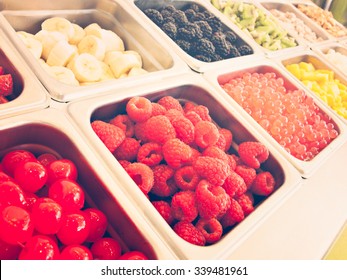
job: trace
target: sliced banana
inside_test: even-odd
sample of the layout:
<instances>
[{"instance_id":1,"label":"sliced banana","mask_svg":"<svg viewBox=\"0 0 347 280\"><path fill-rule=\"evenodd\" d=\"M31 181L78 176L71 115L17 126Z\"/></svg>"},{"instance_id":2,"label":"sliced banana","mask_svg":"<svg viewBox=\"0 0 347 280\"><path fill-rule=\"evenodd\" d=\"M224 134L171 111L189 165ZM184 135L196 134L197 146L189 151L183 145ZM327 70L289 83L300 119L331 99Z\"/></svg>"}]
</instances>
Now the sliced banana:
<instances>
[{"instance_id":1,"label":"sliced banana","mask_svg":"<svg viewBox=\"0 0 347 280\"><path fill-rule=\"evenodd\" d=\"M50 52L46 61L48 65L53 66L66 66L71 59L76 55L76 47L69 44L68 42L64 41L60 41L55 44L55 45Z\"/></svg>"},{"instance_id":2,"label":"sliced banana","mask_svg":"<svg viewBox=\"0 0 347 280\"><path fill-rule=\"evenodd\" d=\"M65 67L61 66L52 66L48 68L48 73L53 77L59 81L66 84L75 86L79 86L79 82L77 81L73 72L69 69Z\"/></svg>"},{"instance_id":3,"label":"sliced banana","mask_svg":"<svg viewBox=\"0 0 347 280\"><path fill-rule=\"evenodd\" d=\"M100 64L100 61L92 55L88 53L82 53L74 58L71 62L68 67L70 68L79 82L94 82L99 81L102 75L102 68Z\"/></svg>"},{"instance_id":4,"label":"sliced banana","mask_svg":"<svg viewBox=\"0 0 347 280\"><path fill-rule=\"evenodd\" d=\"M74 23L72 23L72 25L74 29L74 33L73 37L69 39L69 43L73 45L77 45L86 35L86 33L84 29L79 25Z\"/></svg>"},{"instance_id":5,"label":"sliced banana","mask_svg":"<svg viewBox=\"0 0 347 280\"><path fill-rule=\"evenodd\" d=\"M114 32L110 30L101 29L99 33L100 33L100 39L104 42L106 47L106 51L124 51L125 49L124 43L122 39Z\"/></svg>"},{"instance_id":6,"label":"sliced banana","mask_svg":"<svg viewBox=\"0 0 347 280\"><path fill-rule=\"evenodd\" d=\"M84 30L87 36L88 35L96 35L94 34L95 30L97 30L102 29L100 25L96 23L91 23L93 24L90 24L84 28Z\"/></svg>"},{"instance_id":7,"label":"sliced banana","mask_svg":"<svg viewBox=\"0 0 347 280\"><path fill-rule=\"evenodd\" d=\"M123 74L127 74L130 70L131 68L136 67L141 67L141 64L140 64L136 55L129 53L116 52L112 52L111 51L112 55L109 59L108 64L110 67L115 77L118 78L122 76Z\"/></svg>"},{"instance_id":8,"label":"sliced banana","mask_svg":"<svg viewBox=\"0 0 347 280\"><path fill-rule=\"evenodd\" d=\"M101 39L93 35L86 35L80 42L77 47L80 54L83 53L88 53L96 57L97 59L101 61L104 59L105 55L105 45Z\"/></svg>"},{"instance_id":9,"label":"sliced banana","mask_svg":"<svg viewBox=\"0 0 347 280\"><path fill-rule=\"evenodd\" d=\"M43 50L43 46L41 42L35 38L33 34L23 31L18 31L17 33L23 42L26 47L33 55L36 59L40 59Z\"/></svg>"},{"instance_id":10,"label":"sliced banana","mask_svg":"<svg viewBox=\"0 0 347 280\"><path fill-rule=\"evenodd\" d=\"M137 76L142 75L147 73L149 72L145 70L145 69L137 67L133 67L128 73L128 77Z\"/></svg>"},{"instance_id":11,"label":"sliced banana","mask_svg":"<svg viewBox=\"0 0 347 280\"><path fill-rule=\"evenodd\" d=\"M71 22L65 18L61 17L51 17L42 22L41 26L42 30L53 31L57 31L67 36L67 37L69 41L74 35L74 28Z\"/></svg>"},{"instance_id":12,"label":"sliced banana","mask_svg":"<svg viewBox=\"0 0 347 280\"><path fill-rule=\"evenodd\" d=\"M49 54L55 45L57 43L61 41L67 41L67 39L66 35L56 31L50 31L42 30L35 34L35 38L39 40L42 44L43 48L41 57L45 60L47 60Z\"/></svg>"},{"instance_id":13,"label":"sliced banana","mask_svg":"<svg viewBox=\"0 0 347 280\"><path fill-rule=\"evenodd\" d=\"M100 81L104 81L116 79L115 78L113 74L112 71L108 65L104 62L100 61L100 63L102 70L102 75L100 79Z\"/></svg>"},{"instance_id":14,"label":"sliced banana","mask_svg":"<svg viewBox=\"0 0 347 280\"><path fill-rule=\"evenodd\" d=\"M128 50L123 53L128 54L132 54L136 56L140 65L142 65L139 67L142 67L143 63L142 62L142 58L140 54L136 51L132 50Z\"/></svg>"},{"instance_id":15,"label":"sliced banana","mask_svg":"<svg viewBox=\"0 0 347 280\"><path fill-rule=\"evenodd\" d=\"M103 61L107 64L110 65L111 60L118 55L120 55L124 52L118 51L108 51L110 52L106 52L105 57Z\"/></svg>"}]
</instances>

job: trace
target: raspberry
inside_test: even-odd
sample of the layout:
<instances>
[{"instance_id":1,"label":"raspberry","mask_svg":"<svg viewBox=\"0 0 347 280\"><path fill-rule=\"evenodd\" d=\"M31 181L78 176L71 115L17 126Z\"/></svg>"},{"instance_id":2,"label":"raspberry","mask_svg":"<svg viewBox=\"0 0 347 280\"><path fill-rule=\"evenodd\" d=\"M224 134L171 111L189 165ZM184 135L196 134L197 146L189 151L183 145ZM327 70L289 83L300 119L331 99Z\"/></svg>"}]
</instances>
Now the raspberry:
<instances>
[{"instance_id":1,"label":"raspberry","mask_svg":"<svg viewBox=\"0 0 347 280\"><path fill-rule=\"evenodd\" d=\"M209 109L205 106L201 105L196 106L192 107L189 111L192 111L197 113L203 121L206 121L211 122L212 120L212 119L209 113ZM186 114L188 112L187 110Z\"/></svg>"},{"instance_id":2,"label":"raspberry","mask_svg":"<svg viewBox=\"0 0 347 280\"><path fill-rule=\"evenodd\" d=\"M228 195L232 198L235 196L237 197L242 195L243 194L247 191L247 187L244 181L240 175L233 171L231 171L230 175L227 177L223 185L223 187Z\"/></svg>"},{"instance_id":3,"label":"raspberry","mask_svg":"<svg viewBox=\"0 0 347 280\"><path fill-rule=\"evenodd\" d=\"M132 163L126 160L118 160L119 163L125 170L127 166L131 164Z\"/></svg>"},{"instance_id":4,"label":"raspberry","mask_svg":"<svg viewBox=\"0 0 347 280\"><path fill-rule=\"evenodd\" d=\"M230 148L233 140L233 136L231 131L227 129L223 128L219 129L219 134L224 136L225 141L225 145L224 150L226 153Z\"/></svg>"},{"instance_id":5,"label":"raspberry","mask_svg":"<svg viewBox=\"0 0 347 280\"><path fill-rule=\"evenodd\" d=\"M236 200L240 205L243 211L245 216L247 216L252 212L254 211L254 205L253 207L254 200L252 195L250 192L246 192L246 193L242 195L239 197L235 198Z\"/></svg>"},{"instance_id":6,"label":"raspberry","mask_svg":"<svg viewBox=\"0 0 347 280\"><path fill-rule=\"evenodd\" d=\"M185 113L189 112L193 108L198 105L196 105L196 104L190 101L186 101L184 104L183 108L184 112Z\"/></svg>"},{"instance_id":7,"label":"raspberry","mask_svg":"<svg viewBox=\"0 0 347 280\"><path fill-rule=\"evenodd\" d=\"M165 116L160 115L158 116L154 116L147 120L145 124L145 137L146 137L148 141L163 144L170 139L172 139L176 138L176 133L174 128L167 117Z\"/></svg>"},{"instance_id":8,"label":"raspberry","mask_svg":"<svg viewBox=\"0 0 347 280\"><path fill-rule=\"evenodd\" d=\"M113 153L125 139L125 134L123 130L118 127L100 120L96 120L91 123L92 128L96 134L105 145L111 153Z\"/></svg>"},{"instance_id":9,"label":"raspberry","mask_svg":"<svg viewBox=\"0 0 347 280\"><path fill-rule=\"evenodd\" d=\"M252 184L253 182L256 177L256 170L253 168L249 167L245 165L239 165L235 167L235 172L242 177L248 189Z\"/></svg>"},{"instance_id":10,"label":"raspberry","mask_svg":"<svg viewBox=\"0 0 347 280\"><path fill-rule=\"evenodd\" d=\"M271 194L274 191L275 187L275 180L271 173L266 171L258 174L257 175L251 187L251 191L255 194L263 196L267 196Z\"/></svg>"},{"instance_id":11,"label":"raspberry","mask_svg":"<svg viewBox=\"0 0 347 280\"><path fill-rule=\"evenodd\" d=\"M204 178L213 185L215 185L219 186L223 185L226 179L229 175L231 171L229 165L224 162L220 159L207 156L200 156L195 162L194 167L196 171L201 178Z\"/></svg>"},{"instance_id":12,"label":"raspberry","mask_svg":"<svg viewBox=\"0 0 347 280\"><path fill-rule=\"evenodd\" d=\"M201 180L197 186L195 192L197 207L201 218L206 219L216 218L218 216L222 216L227 210L230 206L230 198L223 188L219 186L215 186L210 184L207 180Z\"/></svg>"},{"instance_id":13,"label":"raspberry","mask_svg":"<svg viewBox=\"0 0 347 280\"><path fill-rule=\"evenodd\" d=\"M171 96L165 96L161 98L160 98L157 103L163 106L166 110L175 109L183 113L183 109L179 101L173 97Z\"/></svg>"},{"instance_id":14,"label":"raspberry","mask_svg":"<svg viewBox=\"0 0 347 280\"><path fill-rule=\"evenodd\" d=\"M192 244L200 246L204 246L206 242L205 238L200 230L199 230L191 223L183 221L179 221L181 222L176 223L173 229L174 229L175 233L183 239Z\"/></svg>"},{"instance_id":15,"label":"raspberry","mask_svg":"<svg viewBox=\"0 0 347 280\"><path fill-rule=\"evenodd\" d=\"M193 111L187 111L189 112L185 113L185 117L189 120L190 120L193 125L195 126L198 122L202 121L202 120L198 113L197 113Z\"/></svg>"},{"instance_id":16,"label":"raspberry","mask_svg":"<svg viewBox=\"0 0 347 280\"><path fill-rule=\"evenodd\" d=\"M163 159L162 148L158 143L150 142L144 144L139 148L137 156L137 161L145 164L152 167L159 164L162 160Z\"/></svg>"},{"instance_id":17,"label":"raspberry","mask_svg":"<svg viewBox=\"0 0 347 280\"><path fill-rule=\"evenodd\" d=\"M173 169L166 165L162 164L156 166L152 168L153 172L154 180L153 188L151 189L151 193L156 195L160 197L166 197L170 196L176 192L177 188L173 181L174 171Z\"/></svg>"},{"instance_id":18,"label":"raspberry","mask_svg":"<svg viewBox=\"0 0 347 280\"><path fill-rule=\"evenodd\" d=\"M226 140L223 134L219 133L219 137L218 140L215 145L217 147L224 151L225 151L226 144Z\"/></svg>"},{"instance_id":19,"label":"raspberry","mask_svg":"<svg viewBox=\"0 0 347 280\"><path fill-rule=\"evenodd\" d=\"M178 169L177 169L174 175L174 179L177 186L179 188L182 190L189 190L194 191L196 187L200 180L199 176L198 175L192 166L185 166Z\"/></svg>"},{"instance_id":20,"label":"raspberry","mask_svg":"<svg viewBox=\"0 0 347 280\"><path fill-rule=\"evenodd\" d=\"M159 213L170 226L174 221L174 217L172 215L171 207L169 203L161 200L162 201L152 201L152 204L156 209Z\"/></svg>"},{"instance_id":21,"label":"raspberry","mask_svg":"<svg viewBox=\"0 0 347 280\"><path fill-rule=\"evenodd\" d=\"M235 168L237 165L244 165L243 160L242 162L241 158L234 154L230 154L230 156L234 159L236 166L235 164Z\"/></svg>"},{"instance_id":22,"label":"raspberry","mask_svg":"<svg viewBox=\"0 0 347 280\"><path fill-rule=\"evenodd\" d=\"M200 219L196 224L196 228L200 230L204 236L206 241L206 243L211 244L215 243L220 240L221 237L223 232L223 228L219 221L217 219L213 218L211 219Z\"/></svg>"},{"instance_id":23,"label":"raspberry","mask_svg":"<svg viewBox=\"0 0 347 280\"><path fill-rule=\"evenodd\" d=\"M132 97L127 103L126 107L126 111L130 119L134 121L135 122L143 122L150 118L150 117L152 113L152 104L150 100L144 97L139 96L141 97Z\"/></svg>"},{"instance_id":24,"label":"raspberry","mask_svg":"<svg viewBox=\"0 0 347 280\"><path fill-rule=\"evenodd\" d=\"M149 141L146 134L146 122L142 123L136 123L134 126L134 134L137 139L144 143Z\"/></svg>"},{"instance_id":25,"label":"raspberry","mask_svg":"<svg viewBox=\"0 0 347 280\"><path fill-rule=\"evenodd\" d=\"M235 199L231 199L231 205L230 207L220 221L224 229L228 227L232 226L240 222L245 218L244 213L241 206L240 205Z\"/></svg>"},{"instance_id":26,"label":"raspberry","mask_svg":"<svg viewBox=\"0 0 347 280\"><path fill-rule=\"evenodd\" d=\"M198 122L195 126L195 142L199 147L204 149L208 147L208 146L212 146L216 144L218 140L219 136L218 128L212 123L207 121L200 121L202 122Z\"/></svg>"},{"instance_id":27,"label":"raspberry","mask_svg":"<svg viewBox=\"0 0 347 280\"><path fill-rule=\"evenodd\" d=\"M176 137L185 143L189 145L190 144L194 141L195 135L195 130L194 126L190 120L186 118L182 115L183 116L178 116L172 119L171 122L176 132Z\"/></svg>"},{"instance_id":28,"label":"raspberry","mask_svg":"<svg viewBox=\"0 0 347 280\"><path fill-rule=\"evenodd\" d=\"M128 174L138 186L143 193L146 194L152 189L154 182L154 177L152 169L146 165L142 163L138 163L136 162L128 165L125 169Z\"/></svg>"},{"instance_id":29,"label":"raspberry","mask_svg":"<svg viewBox=\"0 0 347 280\"><path fill-rule=\"evenodd\" d=\"M109 123L114 125L122 129L125 133L126 137L133 137L134 135L134 122L130 120L129 116L127 115L117 115L117 116L110 120Z\"/></svg>"},{"instance_id":30,"label":"raspberry","mask_svg":"<svg viewBox=\"0 0 347 280\"><path fill-rule=\"evenodd\" d=\"M193 148L191 148L192 154L190 158L184 165L188 166L190 165L194 165L194 164L197 159L197 158L201 156L201 154L197 149Z\"/></svg>"},{"instance_id":31,"label":"raspberry","mask_svg":"<svg viewBox=\"0 0 347 280\"><path fill-rule=\"evenodd\" d=\"M193 191L181 191L174 194L171 201L171 206L172 214L174 218L180 221L185 221L190 222L194 221L197 217L198 215L198 211L196 203L195 194Z\"/></svg>"},{"instance_id":32,"label":"raspberry","mask_svg":"<svg viewBox=\"0 0 347 280\"><path fill-rule=\"evenodd\" d=\"M170 121L171 123L172 121L172 120L178 117L183 117L183 116L182 112L176 109L170 109L166 111L165 115Z\"/></svg>"},{"instance_id":33,"label":"raspberry","mask_svg":"<svg viewBox=\"0 0 347 280\"><path fill-rule=\"evenodd\" d=\"M162 115L166 115L165 114L167 110L161 105L157 103L152 103L152 116Z\"/></svg>"},{"instance_id":34,"label":"raspberry","mask_svg":"<svg viewBox=\"0 0 347 280\"><path fill-rule=\"evenodd\" d=\"M134 138L125 138L124 140L119 146L113 153L113 154L117 159L118 160L126 160L130 162L132 162L136 160L140 145L139 141Z\"/></svg>"},{"instance_id":35,"label":"raspberry","mask_svg":"<svg viewBox=\"0 0 347 280\"><path fill-rule=\"evenodd\" d=\"M226 164L230 163L229 162L229 158L227 154L222 150L216 146L209 146L211 147L207 147L202 153L203 156L207 156L220 159L221 160Z\"/></svg>"},{"instance_id":36,"label":"raspberry","mask_svg":"<svg viewBox=\"0 0 347 280\"><path fill-rule=\"evenodd\" d=\"M256 169L260 167L261 163L262 163L267 160L269 156L269 152L266 146L263 144L259 142L244 142L239 145L239 147L238 152L241 159L248 166Z\"/></svg>"},{"instance_id":37,"label":"raspberry","mask_svg":"<svg viewBox=\"0 0 347 280\"><path fill-rule=\"evenodd\" d=\"M189 160L192 154L192 151L189 145L186 144L180 140L176 138L175 139L171 139L165 142L165 143L162 147L163 155L166 162L169 166L175 169L181 168L182 164L183 164Z\"/></svg>"},{"instance_id":38,"label":"raspberry","mask_svg":"<svg viewBox=\"0 0 347 280\"><path fill-rule=\"evenodd\" d=\"M228 164L231 170L235 170L235 169L237 165L235 158L234 159L233 155L228 154L228 160L229 158Z\"/></svg>"}]
</instances>

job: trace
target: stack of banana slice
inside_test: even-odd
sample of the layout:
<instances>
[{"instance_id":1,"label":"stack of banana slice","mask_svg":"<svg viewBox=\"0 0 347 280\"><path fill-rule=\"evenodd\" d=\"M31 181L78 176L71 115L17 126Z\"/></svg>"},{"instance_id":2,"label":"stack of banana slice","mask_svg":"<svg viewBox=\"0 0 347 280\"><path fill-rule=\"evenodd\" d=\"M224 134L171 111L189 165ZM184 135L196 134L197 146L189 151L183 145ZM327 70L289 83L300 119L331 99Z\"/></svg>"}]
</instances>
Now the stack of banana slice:
<instances>
[{"instance_id":1,"label":"stack of banana slice","mask_svg":"<svg viewBox=\"0 0 347 280\"><path fill-rule=\"evenodd\" d=\"M99 82L131 76L146 74L148 72L143 68L142 59L138 52L131 50L125 50L124 42L114 31L104 29L96 23L92 23L84 28L62 17L51 17L42 22L40 31L35 34L32 34L25 31L17 31L18 35L35 58L39 60L43 68L52 76L63 83L76 86L83 85L87 85Z\"/></svg>"}]
</instances>

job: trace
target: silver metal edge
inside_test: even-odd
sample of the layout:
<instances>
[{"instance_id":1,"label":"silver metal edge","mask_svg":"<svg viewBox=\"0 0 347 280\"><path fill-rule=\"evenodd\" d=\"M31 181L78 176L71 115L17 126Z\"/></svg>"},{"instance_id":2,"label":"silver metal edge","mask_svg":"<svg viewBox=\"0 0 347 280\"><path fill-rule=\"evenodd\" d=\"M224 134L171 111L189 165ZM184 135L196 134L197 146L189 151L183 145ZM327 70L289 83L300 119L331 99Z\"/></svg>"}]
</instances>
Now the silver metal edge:
<instances>
[{"instance_id":1,"label":"silver metal edge","mask_svg":"<svg viewBox=\"0 0 347 280\"><path fill-rule=\"evenodd\" d=\"M152 230L150 226L143 220L143 218L139 212L135 210L134 206L119 186L122 183L115 178L110 176L105 168L103 168L102 162L92 151L89 146L88 142L84 141L84 135L81 135L75 128L68 115L63 110L59 110L55 108L48 108L42 110L8 118L0 121L0 130L10 129L14 129L19 126L23 126L35 124L43 125L58 130L64 134L70 139L77 149L83 156L87 162L95 172L100 180L112 195L111 200L116 203L114 200L124 209L128 216L137 227L140 233L146 241L148 241L152 248L158 259L178 259L158 237L156 232ZM110 225L110 234L118 234L114 229L114 225ZM126 244L127 246L131 246L131 244ZM31 143L22 143L25 144L33 144Z\"/></svg>"},{"instance_id":2,"label":"silver metal edge","mask_svg":"<svg viewBox=\"0 0 347 280\"><path fill-rule=\"evenodd\" d=\"M231 66L228 70L224 69L220 69L217 71L205 73L203 76L212 84L219 93L224 96L227 101L232 104L239 114L243 116L253 128L261 133L288 161L292 163L295 168L299 171L302 177L307 178L311 177L321 164L331 155L333 151L340 147L347 139L347 134L345 125L336 115L331 113L331 109L329 110L323 102L314 94L306 89L296 78L292 76L279 61L279 58L273 59L265 58L265 60L244 64L241 69L239 66ZM340 132L339 136L310 161L302 161L292 156L268 133L231 97L221 88L218 82L218 77L229 73L247 71L248 69L252 69L264 66L270 66L279 72L286 79L296 87L303 90L316 101L315 102L320 109L328 114L336 124Z\"/></svg>"},{"instance_id":3,"label":"silver metal edge","mask_svg":"<svg viewBox=\"0 0 347 280\"><path fill-rule=\"evenodd\" d=\"M247 236L266 215L274 210L276 205L282 203L286 196L293 191L294 191L301 181L301 176L293 166L275 149L269 144L270 153L273 154L283 168L285 180L284 184L270 197L265 200L260 206L261 211L255 211L253 217L251 216L246 219L214 245L205 247L196 246L188 243L176 235L169 225L161 218L159 213L151 206L149 201L142 193L136 185L129 177L117 161L91 129L90 122L90 117L95 110L108 104L118 102L126 98L140 95L145 96L150 93L167 89L186 84L196 85L215 95L213 95L222 106L228 109L234 117L247 127L255 138L267 145L268 143L266 139L245 121L242 115L238 114L234 107L219 94L215 90L208 82L199 75L192 73L173 78L168 78L164 81L155 85L148 84L133 88L128 90L118 97L108 95L106 98L91 98L87 100L72 102L67 106L67 111L80 131L89 138L90 146L104 161L110 173L119 179L124 189L133 200L139 211L150 221L179 259L214 259L223 258L227 255L232 253L232 249L237 247L239 241Z\"/></svg>"}]
</instances>

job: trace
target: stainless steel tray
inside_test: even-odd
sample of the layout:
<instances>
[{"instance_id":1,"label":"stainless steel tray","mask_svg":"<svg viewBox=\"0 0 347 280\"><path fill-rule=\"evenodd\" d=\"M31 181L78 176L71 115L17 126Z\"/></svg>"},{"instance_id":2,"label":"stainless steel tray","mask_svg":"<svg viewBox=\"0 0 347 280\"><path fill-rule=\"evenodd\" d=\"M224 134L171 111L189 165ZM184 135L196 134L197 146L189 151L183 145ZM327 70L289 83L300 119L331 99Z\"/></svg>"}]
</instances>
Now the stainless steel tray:
<instances>
[{"instance_id":1,"label":"stainless steel tray","mask_svg":"<svg viewBox=\"0 0 347 280\"><path fill-rule=\"evenodd\" d=\"M333 35L319 23L318 22L315 18L310 17L300 10L297 6L299 4L305 5L309 7L310 6L314 7L318 7L317 5L312 2L310 3L305 3L294 1L292 3L296 10L300 13L315 25L319 28L332 40L339 40L343 39L347 37L347 29L340 23L337 20L333 19L334 24L343 30L345 30L345 35L337 37Z\"/></svg>"},{"instance_id":2,"label":"stainless steel tray","mask_svg":"<svg viewBox=\"0 0 347 280\"><path fill-rule=\"evenodd\" d=\"M289 64L296 63L304 62L311 63L317 69L322 69L332 71L336 80L337 78L342 84L347 86L347 82L346 75L344 75L333 65L323 58L318 54L317 54L312 51L302 51L304 52L299 52L294 55L283 56L279 60L284 67ZM324 108L337 117L345 123L347 123L347 120L338 115L328 104L324 102L318 97L316 93L312 92L299 81L302 86L308 91L312 93L322 105ZM294 78L297 80L299 79Z\"/></svg>"},{"instance_id":3,"label":"stainless steel tray","mask_svg":"<svg viewBox=\"0 0 347 280\"><path fill-rule=\"evenodd\" d=\"M0 66L4 67L6 73L10 73L12 75L14 87L13 93L7 97L9 101L8 103L0 104L0 119L25 112L41 109L49 106L49 95L39 81L32 72L7 38L0 28Z\"/></svg>"},{"instance_id":4,"label":"stainless steel tray","mask_svg":"<svg viewBox=\"0 0 347 280\"><path fill-rule=\"evenodd\" d=\"M116 181L108 175L107 171L102 166L99 161L90 150L88 145L83 141L83 137L74 129L68 116L60 110L52 108L48 108L42 110L8 118L0 121L0 158L2 158L6 152L16 149L27 149L37 156L47 152L52 153L59 157L70 159L76 164L78 171L78 182L84 189L88 198L85 202L91 207L96 207L103 211L108 218L109 226L107 231L109 235L120 241L124 253L129 250L139 250L146 254L151 259L175 259L175 257L160 240L139 214L135 210L126 195L119 187L120 182Z\"/></svg>"},{"instance_id":5,"label":"stainless steel tray","mask_svg":"<svg viewBox=\"0 0 347 280\"><path fill-rule=\"evenodd\" d=\"M333 67L334 67L338 70L340 75L344 76L345 80L347 79L347 71L344 71L343 68L339 67L341 65L336 65L336 63L330 59L328 55L327 54L329 50L332 50L342 55L347 57L347 46L337 42L327 42L327 43L312 45L312 50L320 57L328 63ZM343 61L341 62L339 63L343 63Z\"/></svg>"},{"instance_id":6,"label":"stainless steel tray","mask_svg":"<svg viewBox=\"0 0 347 280\"><path fill-rule=\"evenodd\" d=\"M145 24L138 19L128 7L124 1L120 0L114 1L110 0L76 1L61 1L57 2L45 1L34 1L29 7L25 1L10 1L4 0L2 6L0 23L11 40L55 100L65 102L75 99L93 95L104 91L108 88L121 88L140 83L144 80L156 80L168 75L174 75L178 73L185 72L189 70L188 66L174 53L168 48L163 40L154 32L148 31ZM143 60L143 68L150 73L143 75L108 81L103 82L86 86L70 86L59 82L47 74L45 70L38 62L28 51L15 32L18 31L26 31L30 33L35 33L42 29L40 25L44 20L54 16L61 16L66 18L72 22L84 27L92 23L98 23L102 28L114 31L123 40L126 50L135 50L140 54Z\"/></svg>"},{"instance_id":7,"label":"stainless steel tray","mask_svg":"<svg viewBox=\"0 0 347 280\"><path fill-rule=\"evenodd\" d=\"M289 74L285 68L273 59L267 58L262 61L252 62L248 62L241 67L233 66L228 67L228 69L220 69L217 71L205 73L204 76L208 81L212 83L218 92L222 95L234 106L235 110L246 119L253 126L255 130L259 131L271 144L293 164L304 178L308 178L314 175L314 173L334 151L342 145L346 140L346 127L336 115L318 98L311 92L306 90L296 79ZM333 122L337 128L339 133L338 137L336 138L317 155L311 161L303 161L296 158L288 152L259 124L231 97L222 89L220 85L233 78L235 78L247 72L252 73L260 73L273 72L277 74L275 75L284 79L284 87L287 89L300 89L305 90L305 93L311 96L314 100L317 106L323 111L330 116Z\"/></svg>"},{"instance_id":8,"label":"stainless steel tray","mask_svg":"<svg viewBox=\"0 0 347 280\"><path fill-rule=\"evenodd\" d=\"M329 38L324 31L323 32L321 28L319 28L310 21L300 13L298 11L294 6L289 3L282 2L278 1L273 1L265 2L267 1L262 1L259 3L267 9L270 13L272 9L274 9L284 13L289 12L287 13L292 13L297 19L303 21L306 26L315 34L316 34L317 38L321 38L323 40L328 40ZM306 42L306 44L318 43L320 41L318 40L306 40L308 39L301 37L295 30L291 33L297 38L301 38L300 39ZM283 27L286 28L293 29L293 27L291 23L287 23L278 19L279 21L283 23Z\"/></svg>"},{"instance_id":9,"label":"stainless steel tray","mask_svg":"<svg viewBox=\"0 0 347 280\"><path fill-rule=\"evenodd\" d=\"M307 48L307 45L305 41L301 38L296 36L293 32L286 30L289 36L294 38L297 44L297 46L285 48L284 49L274 50L273 51L266 48L257 43L251 34L247 34L248 32L247 30L243 31L244 30L240 30L240 32L245 34L257 47L260 51L264 53L267 57L271 57L280 55L283 53L291 52ZM277 19L263 6L261 4L259 1L240 1L238 0L233 2L239 2L246 3L252 5L257 9L265 13L266 17L272 21L276 23L284 30L285 30L285 29ZM232 22L232 20L221 12L211 4L210 5L213 6L213 9L217 10L221 17L225 18L226 21Z\"/></svg>"},{"instance_id":10,"label":"stainless steel tray","mask_svg":"<svg viewBox=\"0 0 347 280\"><path fill-rule=\"evenodd\" d=\"M252 41L251 39L246 36L234 25L231 22L221 18L219 12L214 9L207 1L179 0L178 1L164 0L145 1L143 0L130 0L129 3L132 9L137 12L139 18L143 18L146 22L146 26L151 27L153 31L159 33L162 37L170 46L190 67L193 70L201 73L214 68L222 67L221 64L228 63L238 63L248 59L258 59L263 56L263 54ZM213 62L206 62L196 59L181 48L152 21L144 14L144 10L151 8L159 9L168 5L172 5L179 9L186 7L189 3L194 3L199 4L200 8L211 13L215 16L221 19L223 31L232 30L237 35L238 39L235 44L237 47L245 44L249 46L253 49L253 54L236 57Z\"/></svg>"},{"instance_id":11,"label":"stainless steel tray","mask_svg":"<svg viewBox=\"0 0 347 280\"><path fill-rule=\"evenodd\" d=\"M99 97L68 103L67 110L73 121L83 134L96 155L102 158L110 173L121 182L122 190L131 198L139 213L152 223L152 225L165 241L167 245L179 259L222 259L227 257L240 243L249 234L256 229L261 220L266 219L267 214L275 210L276 206L283 203L287 197L299 187L301 182L301 176L290 163L285 160L280 153L270 145L261 134L246 122L233 106L225 99L205 80L199 74L186 74L175 78L169 77L160 83L154 84L147 84L129 89L118 96L107 95L103 98ZM220 241L210 246L203 247L190 244L179 237L164 220L114 157L100 140L91 128L91 121L101 119L106 121L118 114L124 113L127 101L134 96L143 96L155 101L167 94L183 101L188 101L207 106L212 118L219 126L230 129L233 133L233 142L235 147L242 141L259 141L263 143L269 148L270 156L263 168L271 172L276 178L278 189L258 205L255 211L223 237Z\"/></svg>"}]
</instances>

